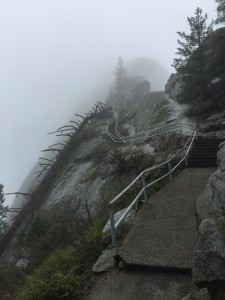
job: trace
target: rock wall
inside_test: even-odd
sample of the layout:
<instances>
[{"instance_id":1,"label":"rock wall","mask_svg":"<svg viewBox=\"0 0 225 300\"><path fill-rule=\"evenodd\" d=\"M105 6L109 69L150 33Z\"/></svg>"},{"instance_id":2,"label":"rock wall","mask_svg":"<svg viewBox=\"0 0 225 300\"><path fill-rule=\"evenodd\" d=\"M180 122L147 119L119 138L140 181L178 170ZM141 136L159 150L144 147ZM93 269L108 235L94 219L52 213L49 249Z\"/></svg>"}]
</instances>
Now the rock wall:
<instances>
[{"instance_id":1,"label":"rock wall","mask_svg":"<svg viewBox=\"0 0 225 300\"><path fill-rule=\"evenodd\" d=\"M218 290L225 289L225 183L225 146L223 143L218 153L219 166L218 170L213 173L208 182L203 192L197 200L197 213L199 225L199 229L196 248L196 255L194 263L193 274L194 281L198 286L210 288L215 294L218 294Z\"/></svg>"}]
</instances>

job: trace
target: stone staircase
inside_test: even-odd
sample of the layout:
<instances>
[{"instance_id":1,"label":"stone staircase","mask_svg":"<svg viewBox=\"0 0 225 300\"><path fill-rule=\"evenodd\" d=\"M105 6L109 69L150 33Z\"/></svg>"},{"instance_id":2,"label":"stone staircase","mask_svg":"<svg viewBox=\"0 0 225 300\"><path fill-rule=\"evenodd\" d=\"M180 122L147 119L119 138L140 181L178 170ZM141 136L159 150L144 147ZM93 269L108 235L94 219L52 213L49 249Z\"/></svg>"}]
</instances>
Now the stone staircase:
<instances>
[{"instance_id":1,"label":"stone staircase","mask_svg":"<svg viewBox=\"0 0 225 300\"><path fill-rule=\"evenodd\" d=\"M195 142L188 159L188 167L191 168L208 168L213 167L213 168L217 167L217 153L219 144L224 140L219 139L215 139L203 137L199 136Z\"/></svg>"},{"instance_id":2,"label":"stone staircase","mask_svg":"<svg viewBox=\"0 0 225 300\"><path fill-rule=\"evenodd\" d=\"M118 249L118 258L124 267L124 272L115 269L102 277L85 300L108 300L115 299L122 300L127 298L136 300L143 299L155 299L180 300L192 290L193 286L191 272L195 253L197 233L196 210L196 200L202 192L210 176L217 169L217 156L218 146L223 140L198 137L190 153L188 163L188 167L183 170L159 191L155 194L150 196L148 203L141 206L137 214L134 226L129 232Z\"/></svg>"},{"instance_id":3,"label":"stone staircase","mask_svg":"<svg viewBox=\"0 0 225 300\"><path fill-rule=\"evenodd\" d=\"M210 176L216 169L211 168L186 168L182 171L154 195L150 196L148 204L143 204L138 211L134 225L123 241L118 250L118 258L122 266L124 266L124 271L115 269L99 278L96 278L96 283L94 288L83 300L108 300L115 299L120 300L129 299L138 300L142 299L157 300L180 300L193 289L193 285L191 273L195 251L197 232L196 212L195 203L197 199L203 190Z\"/></svg>"}]
</instances>

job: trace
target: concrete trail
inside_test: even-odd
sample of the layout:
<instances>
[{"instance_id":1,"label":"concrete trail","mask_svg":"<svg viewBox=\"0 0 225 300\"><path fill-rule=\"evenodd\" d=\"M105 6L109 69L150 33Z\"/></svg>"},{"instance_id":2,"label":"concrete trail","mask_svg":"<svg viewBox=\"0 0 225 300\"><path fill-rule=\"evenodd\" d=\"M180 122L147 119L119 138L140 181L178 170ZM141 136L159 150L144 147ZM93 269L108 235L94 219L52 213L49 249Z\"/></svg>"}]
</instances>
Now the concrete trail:
<instances>
[{"instance_id":1,"label":"concrete trail","mask_svg":"<svg viewBox=\"0 0 225 300\"><path fill-rule=\"evenodd\" d=\"M149 267L175 268L182 269L191 269L195 247L197 232L197 227L195 215L195 206L196 200L203 190L209 177L215 169L210 168L200 169L186 168L168 184L150 199L148 204L143 205L138 214L133 228L128 234L119 250L119 255L126 265Z\"/></svg>"},{"instance_id":2,"label":"concrete trail","mask_svg":"<svg viewBox=\"0 0 225 300\"><path fill-rule=\"evenodd\" d=\"M195 206L196 200L203 190L210 175L214 172L214 168L186 168L156 194L149 199L149 203L142 206L139 211L133 229L130 231L119 249L119 255L129 270L120 271L115 269L96 278L92 288L83 299L87 300L134 299L181 300L193 287L190 271L192 267L197 233L197 225L195 217Z\"/></svg>"}]
</instances>

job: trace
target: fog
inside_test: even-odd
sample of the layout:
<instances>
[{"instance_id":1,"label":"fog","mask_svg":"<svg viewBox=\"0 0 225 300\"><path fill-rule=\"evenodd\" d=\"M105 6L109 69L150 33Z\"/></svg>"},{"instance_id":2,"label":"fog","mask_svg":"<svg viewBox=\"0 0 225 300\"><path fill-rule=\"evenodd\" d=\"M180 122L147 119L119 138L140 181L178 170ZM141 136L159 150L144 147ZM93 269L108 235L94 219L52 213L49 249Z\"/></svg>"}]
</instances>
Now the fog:
<instances>
[{"instance_id":1,"label":"fog","mask_svg":"<svg viewBox=\"0 0 225 300\"><path fill-rule=\"evenodd\" d=\"M67 122L75 112L82 113L88 109L89 105L97 100L104 101L107 92L114 79L114 71L119 55L133 71L139 69L132 67L132 61L139 57L146 57L156 62L165 70L164 75L157 77L157 82L152 83L153 89L163 89L166 80L165 75L173 72L171 65L174 58L177 46L177 36L176 31L188 31L187 16L193 16L195 10L198 6L208 13L209 19L215 18L215 12L216 6L212 0L191 0L187 1L173 0L160 0L154 1L146 0L17 0L0 0L0 104L1 109L0 126L0 181L4 186L4 193L17 191L32 167L40 156L40 150L45 148L54 142L55 138L46 134ZM7 203L11 202L12 198L7 196Z\"/></svg>"}]
</instances>

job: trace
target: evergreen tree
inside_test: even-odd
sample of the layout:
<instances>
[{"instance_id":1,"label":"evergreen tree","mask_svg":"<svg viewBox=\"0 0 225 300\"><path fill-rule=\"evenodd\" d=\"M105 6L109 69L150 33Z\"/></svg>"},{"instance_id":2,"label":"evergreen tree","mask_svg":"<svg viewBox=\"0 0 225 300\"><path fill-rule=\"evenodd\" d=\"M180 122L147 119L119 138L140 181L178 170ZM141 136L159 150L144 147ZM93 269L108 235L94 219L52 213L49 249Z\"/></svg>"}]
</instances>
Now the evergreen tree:
<instances>
[{"instance_id":1,"label":"evergreen tree","mask_svg":"<svg viewBox=\"0 0 225 300\"><path fill-rule=\"evenodd\" d=\"M206 40L210 33L212 33L212 23L207 27L207 13L203 17L201 8L197 8L195 12L195 17L187 18L190 29L190 34L186 34L185 32L177 32L181 39L182 40L177 39L180 46L177 53L179 57L174 59L173 66L177 72L181 73L183 77L184 86L182 92L180 96L180 100L184 102L190 102L190 99L195 99L200 97L203 101L208 97L207 93L209 80L209 73L207 69L207 61L209 57Z\"/></svg>"},{"instance_id":2,"label":"evergreen tree","mask_svg":"<svg viewBox=\"0 0 225 300\"><path fill-rule=\"evenodd\" d=\"M5 220L7 212L8 207L4 205L5 200L3 190L4 187L1 183L0 186L0 235L3 232L6 227L6 223Z\"/></svg>"},{"instance_id":3,"label":"evergreen tree","mask_svg":"<svg viewBox=\"0 0 225 300\"><path fill-rule=\"evenodd\" d=\"M217 15L216 24L223 23L225 23L225 0L215 0L216 2L217 4L218 2L217 11Z\"/></svg>"},{"instance_id":4,"label":"evergreen tree","mask_svg":"<svg viewBox=\"0 0 225 300\"><path fill-rule=\"evenodd\" d=\"M115 90L117 94L121 95L124 85L125 80L127 75L126 73L126 69L125 69L123 61L121 57L119 57L117 66L115 70Z\"/></svg>"}]
</instances>

